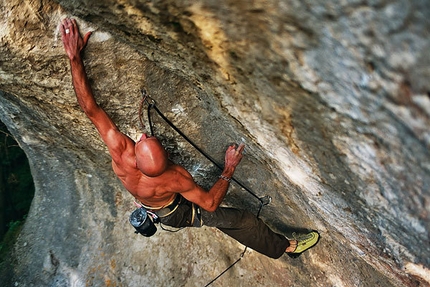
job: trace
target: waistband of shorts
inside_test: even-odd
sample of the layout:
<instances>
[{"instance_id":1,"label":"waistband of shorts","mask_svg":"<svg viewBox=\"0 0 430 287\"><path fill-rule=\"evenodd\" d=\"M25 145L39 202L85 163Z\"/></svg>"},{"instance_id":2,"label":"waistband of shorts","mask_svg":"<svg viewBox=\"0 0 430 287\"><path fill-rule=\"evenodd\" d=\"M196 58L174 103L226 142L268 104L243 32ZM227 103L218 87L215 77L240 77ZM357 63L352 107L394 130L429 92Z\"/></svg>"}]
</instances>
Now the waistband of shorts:
<instances>
[{"instance_id":1,"label":"waistband of shorts","mask_svg":"<svg viewBox=\"0 0 430 287\"><path fill-rule=\"evenodd\" d=\"M182 196L180 194L176 194L175 198L170 202L165 205L166 206L156 208L148 206L142 205L144 207L150 211L154 212L156 214L161 218L165 217L173 213L179 206L182 200Z\"/></svg>"},{"instance_id":2,"label":"waistband of shorts","mask_svg":"<svg viewBox=\"0 0 430 287\"><path fill-rule=\"evenodd\" d=\"M168 203L162 206L156 207L144 205L144 204L140 202L139 204L146 209L154 212L160 210L164 208L170 208L172 206L178 204L176 203L180 200L179 196L180 198L179 194L175 194L175 197Z\"/></svg>"}]
</instances>

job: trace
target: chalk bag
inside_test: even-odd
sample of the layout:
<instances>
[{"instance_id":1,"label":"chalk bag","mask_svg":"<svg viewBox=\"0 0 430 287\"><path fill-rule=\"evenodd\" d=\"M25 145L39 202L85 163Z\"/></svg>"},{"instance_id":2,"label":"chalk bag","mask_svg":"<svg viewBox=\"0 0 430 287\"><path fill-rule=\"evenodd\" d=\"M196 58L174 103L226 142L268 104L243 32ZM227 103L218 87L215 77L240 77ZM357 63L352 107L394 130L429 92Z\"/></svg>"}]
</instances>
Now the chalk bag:
<instances>
[{"instance_id":1,"label":"chalk bag","mask_svg":"<svg viewBox=\"0 0 430 287\"><path fill-rule=\"evenodd\" d=\"M129 220L132 226L136 229L135 234L139 233L145 237L149 237L155 234L157 230L152 217L147 211L144 207L140 207L131 213Z\"/></svg>"}]
</instances>

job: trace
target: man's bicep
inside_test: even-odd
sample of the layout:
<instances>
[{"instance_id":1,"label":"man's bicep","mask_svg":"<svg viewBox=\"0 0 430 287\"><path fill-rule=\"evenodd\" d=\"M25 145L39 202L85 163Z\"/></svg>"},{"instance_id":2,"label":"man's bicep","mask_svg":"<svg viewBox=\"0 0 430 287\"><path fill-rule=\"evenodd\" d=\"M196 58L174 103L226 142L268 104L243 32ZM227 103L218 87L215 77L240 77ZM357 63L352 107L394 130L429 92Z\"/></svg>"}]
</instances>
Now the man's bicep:
<instances>
[{"instance_id":1,"label":"man's bicep","mask_svg":"<svg viewBox=\"0 0 430 287\"><path fill-rule=\"evenodd\" d=\"M205 190L201 187L195 183L194 184L191 188L186 191L180 193L183 197L192 202L196 204L206 210L210 209L213 206L214 202L213 197Z\"/></svg>"}]
</instances>

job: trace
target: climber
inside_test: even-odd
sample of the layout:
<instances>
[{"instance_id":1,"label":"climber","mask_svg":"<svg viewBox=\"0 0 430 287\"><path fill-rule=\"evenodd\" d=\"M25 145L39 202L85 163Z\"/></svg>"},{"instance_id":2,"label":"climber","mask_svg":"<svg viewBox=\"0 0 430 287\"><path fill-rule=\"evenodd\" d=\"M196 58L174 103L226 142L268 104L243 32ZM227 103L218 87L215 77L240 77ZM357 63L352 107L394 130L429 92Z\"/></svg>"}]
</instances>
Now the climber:
<instances>
[{"instance_id":1,"label":"climber","mask_svg":"<svg viewBox=\"0 0 430 287\"><path fill-rule=\"evenodd\" d=\"M78 102L85 113L95 126L107 147L112 159L112 168L126 189L146 208L159 216L163 224L175 227L199 227L203 225L216 227L245 245L272 258L279 258L282 254L297 255L313 246L318 242L319 234L314 231L297 238L289 240L285 236L275 233L264 223L249 212L233 208L219 207L225 196L232 176L243 156L244 144L238 146L234 145L228 147L225 156L224 169L219 178L208 192L197 185L190 174L181 166L170 161L166 151L157 138L143 134L137 143L126 135L120 132L115 124L107 114L95 101L85 69L81 55L89 39L91 32L81 37L75 20L67 18L62 21L60 26L63 44L71 65L72 82Z\"/></svg>"}]
</instances>

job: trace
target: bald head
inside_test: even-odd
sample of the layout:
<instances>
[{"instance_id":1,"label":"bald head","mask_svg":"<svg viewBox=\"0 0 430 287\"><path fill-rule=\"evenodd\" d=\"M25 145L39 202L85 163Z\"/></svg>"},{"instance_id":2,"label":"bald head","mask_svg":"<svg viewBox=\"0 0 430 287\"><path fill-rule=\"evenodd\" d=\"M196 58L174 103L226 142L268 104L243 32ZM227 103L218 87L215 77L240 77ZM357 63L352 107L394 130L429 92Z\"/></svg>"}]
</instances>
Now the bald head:
<instances>
[{"instance_id":1,"label":"bald head","mask_svg":"<svg viewBox=\"0 0 430 287\"><path fill-rule=\"evenodd\" d=\"M157 138L153 137L148 137L145 133L137 143L135 147L136 161L137 168L144 174L150 177L155 177L161 175L167 168L168 164L168 160L167 153Z\"/></svg>"}]
</instances>

